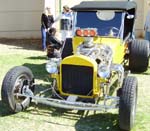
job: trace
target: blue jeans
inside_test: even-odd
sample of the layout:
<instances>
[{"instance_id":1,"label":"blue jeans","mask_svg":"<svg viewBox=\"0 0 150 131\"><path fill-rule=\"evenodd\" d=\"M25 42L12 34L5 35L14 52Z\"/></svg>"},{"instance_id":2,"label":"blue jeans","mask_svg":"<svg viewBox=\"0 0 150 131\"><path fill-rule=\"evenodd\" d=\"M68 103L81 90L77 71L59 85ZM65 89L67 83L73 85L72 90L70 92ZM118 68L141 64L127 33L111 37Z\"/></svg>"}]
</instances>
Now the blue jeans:
<instances>
[{"instance_id":1,"label":"blue jeans","mask_svg":"<svg viewBox=\"0 0 150 131\"><path fill-rule=\"evenodd\" d=\"M150 32L146 31L145 34L145 40L148 40L150 43Z\"/></svg>"},{"instance_id":2,"label":"blue jeans","mask_svg":"<svg viewBox=\"0 0 150 131\"><path fill-rule=\"evenodd\" d=\"M46 34L45 27L44 29L41 25L41 30L42 42L42 49L45 50L46 48L46 38L47 32Z\"/></svg>"}]
</instances>

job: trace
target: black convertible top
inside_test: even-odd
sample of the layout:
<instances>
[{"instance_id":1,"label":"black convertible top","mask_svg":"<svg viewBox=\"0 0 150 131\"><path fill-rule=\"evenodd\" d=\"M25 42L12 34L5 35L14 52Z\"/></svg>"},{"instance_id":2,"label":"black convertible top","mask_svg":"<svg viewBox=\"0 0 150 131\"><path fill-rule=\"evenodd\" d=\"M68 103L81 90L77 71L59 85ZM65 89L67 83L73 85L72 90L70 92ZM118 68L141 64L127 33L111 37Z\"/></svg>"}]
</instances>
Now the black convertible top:
<instances>
[{"instance_id":1,"label":"black convertible top","mask_svg":"<svg viewBox=\"0 0 150 131\"><path fill-rule=\"evenodd\" d=\"M84 1L79 4L74 6L75 7L70 8L75 11L81 11L96 10L122 10L126 11L132 9L136 9L136 5L137 6L135 2L133 1Z\"/></svg>"}]
</instances>

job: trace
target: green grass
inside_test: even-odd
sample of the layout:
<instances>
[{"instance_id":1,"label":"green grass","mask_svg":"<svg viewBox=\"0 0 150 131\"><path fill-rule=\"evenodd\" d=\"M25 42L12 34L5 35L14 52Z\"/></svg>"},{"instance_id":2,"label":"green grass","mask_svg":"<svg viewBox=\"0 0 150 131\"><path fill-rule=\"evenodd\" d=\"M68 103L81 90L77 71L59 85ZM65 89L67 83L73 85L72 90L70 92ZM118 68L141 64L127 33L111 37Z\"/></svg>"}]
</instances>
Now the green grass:
<instances>
[{"instance_id":1,"label":"green grass","mask_svg":"<svg viewBox=\"0 0 150 131\"><path fill-rule=\"evenodd\" d=\"M88 115L86 112L79 111L75 111L59 109L51 107L44 105L37 105L33 104L25 111L14 114L10 114L7 109L2 103L1 98L0 99L0 131L61 131L119 131L121 130L118 127L118 116L117 111L109 112L96 112L90 111ZM15 46L15 44L13 45L6 46L6 43L0 45L0 87L1 89L1 84L5 74L11 68L15 66L24 65L28 67L32 70L39 88L41 85L46 87L48 83L46 82L47 78L47 74L45 70L45 65L46 61L45 52L40 51L36 44L31 45L27 48L24 44ZM150 68L148 71L141 74L130 74L137 77L138 79L139 90L138 91L138 102L136 120L136 125L132 131L149 131L150 127L150 108L149 110L150 104L150 88L149 84L150 78Z\"/></svg>"}]
</instances>

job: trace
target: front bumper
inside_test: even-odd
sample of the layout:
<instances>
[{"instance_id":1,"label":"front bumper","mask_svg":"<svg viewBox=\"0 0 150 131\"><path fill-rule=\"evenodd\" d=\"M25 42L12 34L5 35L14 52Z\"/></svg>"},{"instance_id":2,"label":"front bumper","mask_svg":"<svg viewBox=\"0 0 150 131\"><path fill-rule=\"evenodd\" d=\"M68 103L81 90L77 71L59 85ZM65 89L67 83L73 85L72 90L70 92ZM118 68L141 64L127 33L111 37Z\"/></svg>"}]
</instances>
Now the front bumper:
<instances>
[{"instance_id":1,"label":"front bumper","mask_svg":"<svg viewBox=\"0 0 150 131\"><path fill-rule=\"evenodd\" d=\"M32 98L32 102L37 103L39 103L47 105L54 107L62 108L66 109L81 110L93 110L102 111L106 111L110 109L113 109L118 108L119 101L119 97L115 97L109 96L105 97L102 104L85 103L84 102L72 101L63 100L51 98L47 98L39 96L32 96L20 94L15 94L18 96L22 96ZM112 101L107 103L108 100L110 100Z\"/></svg>"}]
</instances>

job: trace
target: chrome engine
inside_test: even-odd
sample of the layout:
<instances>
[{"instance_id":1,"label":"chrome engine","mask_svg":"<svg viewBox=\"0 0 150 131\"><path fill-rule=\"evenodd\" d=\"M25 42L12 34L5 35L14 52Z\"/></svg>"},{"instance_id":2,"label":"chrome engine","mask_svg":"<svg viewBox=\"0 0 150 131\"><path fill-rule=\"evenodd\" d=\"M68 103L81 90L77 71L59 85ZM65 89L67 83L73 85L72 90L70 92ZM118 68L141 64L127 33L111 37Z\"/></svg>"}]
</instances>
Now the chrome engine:
<instances>
[{"instance_id":1,"label":"chrome engine","mask_svg":"<svg viewBox=\"0 0 150 131\"><path fill-rule=\"evenodd\" d=\"M123 80L124 70L123 66L119 64L114 64L112 63L113 57L113 51L110 46L109 46L105 44L97 44L93 43L93 38L86 37L84 42L79 45L77 49L77 54L79 54L87 56L96 61L98 66L98 76L104 78L110 78L112 71L114 71L118 73L119 77L119 81L122 83Z\"/></svg>"}]
</instances>

